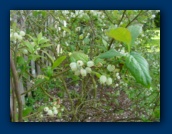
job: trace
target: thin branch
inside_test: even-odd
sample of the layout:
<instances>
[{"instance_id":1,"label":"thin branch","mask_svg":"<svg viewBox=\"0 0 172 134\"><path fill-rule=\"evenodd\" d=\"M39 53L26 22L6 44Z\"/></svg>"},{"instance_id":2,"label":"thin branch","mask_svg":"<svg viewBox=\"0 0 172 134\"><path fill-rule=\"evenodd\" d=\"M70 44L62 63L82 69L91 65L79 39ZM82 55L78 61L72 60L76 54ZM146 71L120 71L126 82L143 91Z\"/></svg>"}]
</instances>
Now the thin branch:
<instances>
[{"instance_id":1,"label":"thin branch","mask_svg":"<svg viewBox=\"0 0 172 134\"><path fill-rule=\"evenodd\" d=\"M126 11L125 9L120 20L118 23L118 27L119 26L123 19L126 12ZM114 42L114 38L113 38L110 43L109 47L108 48L109 51L111 47L113 42Z\"/></svg>"},{"instance_id":2,"label":"thin branch","mask_svg":"<svg viewBox=\"0 0 172 134\"><path fill-rule=\"evenodd\" d=\"M16 96L17 100L19 109L19 112L18 121L22 122L22 103L20 94L19 89L19 85L18 76L14 62L12 57L12 53L10 50L10 65L12 72L14 81L15 91L14 89Z\"/></svg>"}]
</instances>

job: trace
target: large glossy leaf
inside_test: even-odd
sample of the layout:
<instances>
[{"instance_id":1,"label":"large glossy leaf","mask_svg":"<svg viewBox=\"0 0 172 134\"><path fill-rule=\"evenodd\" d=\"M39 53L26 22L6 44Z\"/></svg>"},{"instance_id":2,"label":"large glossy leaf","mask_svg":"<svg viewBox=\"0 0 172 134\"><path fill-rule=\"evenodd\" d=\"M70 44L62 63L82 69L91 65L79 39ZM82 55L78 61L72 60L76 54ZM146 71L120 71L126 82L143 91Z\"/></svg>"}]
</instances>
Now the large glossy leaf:
<instances>
[{"instance_id":1,"label":"large glossy leaf","mask_svg":"<svg viewBox=\"0 0 172 134\"><path fill-rule=\"evenodd\" d=\"M127 28L119 27L115 29L111 29L111 30L107 32L107 35L115 39L115 40L123 42L129 45L131 42L131 33L130 32Z\"/></svg>"},{"instance_id":2,"label":"large glossy leaf","mask_svg":"<svg viewBox=\"0 0 172 134\"><path fill-rule=\"evenodd\" d=\"M141 32L142 34L142 26L138 24L134 24L136 25L132 25L128 27L129 32L130 31L132 38L131 44L133 45L135 40L136 40L136 39L140 34Z\"/></svg>"},{"instance_id":3,"label":"large glossy leaf","mask_svg":"<svg viewBox=\"0 0 172 134\"><path fill-rule=\"evenodd\" d=\"M136 81L147 87L149 87L151 83L152 78L151 77L149 73L149 66L145 58L143 57L139 54L135 52L131 52L130 55L127 56L126 61L126 65L129 70L134 77L135 77Z\"/></svg>"},{"instance_id":4,"label":"large glossy leaf","mask_svg":"<svg viewBox=\"0 0 172 134\"><path fill-rule=\"evenodd\" d=\"M114 49L112 49L108 51L99 55L98 58L111 58L115 56L122 56L124 55Z\"/></svg>"},{"instance_id":5,"label":"large glossy leaf","mask_svg":"<svg viewBox=\"0 0 172 134\"><path fill-rule=\"evenodd\" d=\"M53 68L54 68L60 65L66 58L66 56L62 56L58 58L53 64Z\"/></svg>"}]
</instances>

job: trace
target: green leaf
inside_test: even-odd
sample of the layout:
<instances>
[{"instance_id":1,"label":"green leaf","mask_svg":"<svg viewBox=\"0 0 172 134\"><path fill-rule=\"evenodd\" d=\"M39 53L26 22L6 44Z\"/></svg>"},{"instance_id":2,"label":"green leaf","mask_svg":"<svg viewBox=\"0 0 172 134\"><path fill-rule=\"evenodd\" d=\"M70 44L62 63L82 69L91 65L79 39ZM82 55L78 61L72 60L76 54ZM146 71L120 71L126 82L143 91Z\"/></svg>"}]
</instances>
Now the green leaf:
<instances>
[{"instance_id":1,"label":"green leaf","mask_svg":"<svg viewBox=\"0 0 172 134\"><path fill-rule=\"evenodd\" d=\"M29 60L31 60L35 61L39 58L45 58L43 56L35 55L36 54L33 54L29 55Z\"/></svg>"},{"instance_id":2,"label":"green leaf","mask_svg":"<svg viewBox=\"0 0 172 134\"><path fill-rule=\"evenodd\" d=\"M124 55L114 49L112 49L108 51L99 55L98 58L111 58L115 56L124 56Z\"/></svg>"},{"instance_id":3,"label":"green leaf","mask_svg":"<svg viewBox=\"0 0 172 134\"><path fill-rule=\"evenodd\" d=\"M44 44L40 46L40 48L49 47L53 45L54 44Z\"/></svg>"},{"instance_id":4,"label":"green leaf","mask_svg":"<svg viewBox=\"0 0 172 134\"><path fill-rule=\"evenodd\" d=\"M60 65L66 58L66 56L62 56L60 57L54 62L52 67L54 68Z\"/></svg>"},{"instance_id":5,"label":"green leaf","mask_svg":"<svg viewBox=\"0 0 172 134\"><path fill-rule=\"evenodd\" d=\"M95 56L94 61L95 65L98 66L102 66L105 62L103 59L96 57Z\"/></svg>"},{"instance_id":6,"label":"green leaf","mask_svg":"<svg viewBox=\"0 0 172 134\"><path fill-rule=\"evenodd\" d=\"M37 41L39 42L37 42L39 45L41 38L42 40L42 32L40 32L37 36Z\"/></svg>"},{"instance_id":7,"label":"green leaf","mask_svg":"<svg viewBox=\"0 0 172 134\"><path fill-rule=\"evenodd\" d=\"M107 33L108 36L113 38L118 41L120 41L129 45L131 42L131 33L130 32L127 28L119 27L118 28L109 30Z\"/></svg>"},{"instance_id":8,"label":"green leaf","mask_svg":"<svg viewBox=\"0 0 172 134\"><path fill-rule=\"evenodd\" d=\"M149 66L145 58L143 57L139 54L135 52L131 52L131 54L127 56L126 61L126 65L129 70L134 77L135 77L136 81L147 87L150 87L151 81L152 79L149 73Z\"/></svg>"},{"instance_id":9,"label":"green leaf","mask_svg":"<svg viewBox=\"0 0 172 134\"><path fill-rule=\"evenodd\" d=\"M92 74L95 74L97 78L100 78L101 76L101 74L97 72L93 71L92 70Z\"/></svg>"},{"instance_id":10,"label":"green leaf","mask_svg":"<svg viewBox=\"0 0 172 134\"><path fill-rule=\"evenodd\" d=\"M26 107L28 108L24 108L23 113L23 115L24 117L29 115L32 111L32 108L30 107Z\"/></svg>"},{"instance_id":11,"label":"green leaf","mask_svg":"<svg viewBox=\"0 0 172 134\"><path fill-rule=\"evenodd\" d=\"M50 60L51 60L51 61L53 65L54 61L51 55L50 55L46 52L42 50L41 51L43 52L47 55Z\"/></svg>"},{"instance_id":12,"label":"green leaf","mask_svg":"<svg viewBox=\"0 0 172 134\"><path fill-rule=\"evenodd\" d=\"M69 33L71 32L69 28L63 27L62 28L63 30Z\"/></svg>"},{"instance_id":13,"label":"green leaf","mask_svg":"<svg viewBox=\"0 0 172 134\"><path fill-rule=\"evenodd\" d=\"M42 39L39 40L39 44L41 44L45 43L49 41L49 39L40 38Z\"/></svg>"},{"instance_id":14,"label":"green leaf","mask_svg":"<svg viewBox=\"0 0 172 134\"><path fill-rule=\"evenodd\" d=\"M129 32L130 31L132 38L131 45L135 44L134 43L134 42L139 35L141 32L142 34L142 26L138 24L134 24L136 25L132 25L128 27Z\"/></svg>"},{"instance_id":15,"label":"green leaf","mask_svg":"<svg viewBox=\"0 0 172 134\"><path fill-rule=\"evenodd\" d=\"M53 75L53 71L51 67L47 66L49 67L45 68L45 71L44 71L47 76L50 77Z\"/></svg>"},{"instance_id":16,"label":"green leaf","mask_svg":"<svg viewBox=\"0 0 172 134\"><path fill-rule=\"evenodd\" d=\"M71 63L72 62L77 62L79 60L83 61L85 63L89 62L88 61L88 55L85 54L81 52L75 51L77 52L73 52L70 56Z\"/></svg>"},{"instance_id":17,"label":"green leaf","mask_svg":"<svg viewBox=\"0 0 172 134\"><path fill-rule=\"evenodd\" d=\"M23 65L27 63L24 61L27 61L23 58L25 57L19 56L21 57L17 57L17 62L19 65Z\"/></svg>"},{"instance_id":18,"label":"green leaf","mask_svg":"<svg viewBox=\"0 0 172 134\"><path fill-rule=\"evenodd\" d=\"M27 47L29 52L32 53L33 53L34 49L34 46L27 41L24 42L24 43Z\"/></svg>"}]
</instances>

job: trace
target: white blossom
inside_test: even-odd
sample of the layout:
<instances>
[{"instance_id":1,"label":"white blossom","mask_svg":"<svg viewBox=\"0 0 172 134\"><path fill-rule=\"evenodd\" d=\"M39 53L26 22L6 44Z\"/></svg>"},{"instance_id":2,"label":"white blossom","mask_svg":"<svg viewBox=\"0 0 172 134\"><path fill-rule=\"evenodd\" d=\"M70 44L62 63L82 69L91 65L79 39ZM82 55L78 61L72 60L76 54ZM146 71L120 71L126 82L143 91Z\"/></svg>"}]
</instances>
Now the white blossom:
<instances>
[{"instance_id":1,"label":"white blossom","mask_svg":"<svg viewBox=\"0 0 172 134\"><path fill-rule=\"evenodd\" d=\"M117 76L117 79L120 79L120 76Z\"/></svg>"},{"instance_id":2,"label":"white blossom","mask_svg":"<svg viewBox=\"0 0 172 134\"><path fill-rule=\"evenodd\" d=\"M119 73L116 73L116 77L119 76Z\"/></svg>"},{"instance_id":3,"label":"white blossom","mask_svg":"<svg viewBox=\"0 0 172 134\"><path fill-rule=\"evenodd\" d=\"M83 64L83 61L79 60L78 59L77 64L79 67L83 66L84 62Z\"/></svg>"},{"instance_id":4,"label":"white blossom","mask_svg":"<svg viewBox=\"0 0 172 134\"><path fill-rule=\"evenodd\" d=\"M50 116L53 116L53 114L52 110L48 110L47 114Z\"/></svg>"},{"instance_id":5,"label":"white blossom","mask_svg":"<svg viewBox=\"0 0 172 134\"><path fill-rule=\"evenodd\" d=\"M102 75L100 78L100 83L103 84L105 83L107 79L106 76Z\"/></svg>"},{"instance_id":6,"label":"white blossom","mask_svg":"<svg viewBox=\"0 0 172 134\"><path fill-rule=\"evenodd\" d=\"M86 67L86 69L87 73L91 73L92 69L90 67Z\"/></svg>"},{"instance_id":7,"label":"white blossom","mask_svg":"<svg viewBox=\"0 0 172 134\"><path fill-rule=\"evenodd\" d=\"M58 109L54 106L53 105L53 110L57 110Z\"/></svg>"},{"instance_id":8,"label":"white blossom","mask_svg":"<svg viewBox=\"0 0 172 134\"><path fill-rule=\"evenodd\" d=\"M15 32L13 35L15 39L18 38L19 34L18 36L18 33Z\"/></svg>"},{"instance_id":9,"label":"white blossom","mask_svg":"<svg viewBox=\"0 0 172 134\"><path fill-rule=\"evenodd\" d=\"M78 76L79 74L80 76L80 70L76 70L74 74Z\"/></svg>"},{"instance_id":10,"label":"white blossom","mask_svg":"<svg viewBox=\"0 0 172 134\"><path fill-rule=\"evenodd\" d=\"M70 66L72 71L76 71L77 69L77 64L75 62L71 62L73 63L70 63Z\"/></svg>"},{"instance_id":11,"label":"white blossom","mask_svg":"<svg viewBox=\"0 0 172 134\"><path fill-rule=\"evenodd\" d=\"M63 106L61 109L62 113L64 110Z\"/></svg>"},{"instance_id":12,"label":"white blossom","mask_svg":"<svg viewBox=\"0 0 172 134\"><path fill-rule=\"evenodd\" d=\"M58 110L54 110L53 112L56 116L58 114Z\"/></svg>"},{"instance_id":13,"label":"white blossom","mask_svg":"<svg viewBox=\"0 0 172 134\"><path fill-rule=\"evenodd\" d=\"M88 67L90 67L94 66L94 62L92 61L88 61L87 64Z\"/></svg>"},{"instance_id":14,"label":"white blossom","mask_svg":"<svg viewBox=\"0 0 172 134\"><path fill-rule=\"evenodd\" d=\"M113 65L108 65L107 68L107 70L111 72L115 70L115 66Z\"/></svg>"},{"instance_id":15,"label":"white blossom","mask_svg":"<svg viewBox=\"0 0 172 134\"><path fill-rule=\"evenodd\" d=\"M24 31L20 31L20 35L23 36L25 36L25 32Z\"/></svg>"},{"instance_id":16,"label":"white blossom","mask_svg":"<svg viewBox=\"0 0 172 134\"><path fill-rule=\"evenodd\" d=\"M156 17L154 14L150 17L153 19Z\"/></svg>"},{"instance_id":17,"label":"white blossom","mask_svg":"<svg viewBox=\"0 0 172 134\"><path fill-rule=\"evenodd\" d=\"M28 53L27 49L23 49L23 54L28 54Z\"/></svg>"},{"instance_id":18,"label":"white blossom","mask_svg":"<svg viewBox=\"0 0 172 134\"><path fill-rule=\"evenodd\" d=\"M18 35L17 39L20 41L23 39L22 36Z\"/></svg>"},{"instance_id":19,"label":"white blossom","mask_svg":"<svg viewBox=\"0 0 172 134\"><path fill-rule=\"evenodd\" d=\"M106 81L107 85L111 85L112 83L112 78L108 78Z\"/></svg>"},{"instance_id":20,"label":"white blossom","mask_svg":"<svg viewBox=\"0 0 172 134\"><path fill-rule=\"evenodd\" d=\"M66 21L64 19L64 27L68 26L67 25Z\"/></svg>"},{"instance_id":21,"label":"white blossom","mask_svg":"<svg viewBox=\"0 0 172 134\"><path fill-rule=\"evenodd\" d=\"M117 87L120 85L118 84L114 85Z\"/></svg>"},{"instance_id":22,"label":"white blossom","mask_svg":"<svg viewBox=\"0 0 172 134\"><path fill-rule=\"evenodd\" d=\"M48 112L49 108L47 107L45 107L44 110L46 112Z\"/></svg>"},{"instance_id":23,"label":"white blossom","mask_svg":"<svg viewBox=\"0 0 172 134\"><path fill-rule=\"evenodd\" d=\"M81 75L84 77L85 77L87 73L85 69L82 68L80 71Z\"/></svg>"}]
</instances>

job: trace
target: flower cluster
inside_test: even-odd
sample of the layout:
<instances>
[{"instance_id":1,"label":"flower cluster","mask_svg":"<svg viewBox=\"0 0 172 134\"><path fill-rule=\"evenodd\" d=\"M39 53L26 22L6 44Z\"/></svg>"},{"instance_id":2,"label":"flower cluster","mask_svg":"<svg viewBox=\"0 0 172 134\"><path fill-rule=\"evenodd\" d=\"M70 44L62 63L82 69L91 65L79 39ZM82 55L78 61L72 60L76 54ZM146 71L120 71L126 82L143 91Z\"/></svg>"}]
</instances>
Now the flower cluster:
<instances>
[{"instance_id":1,"label":"flower cluster","mask_svg":"<svg viewBox=\"0 0 172 134\"><path fill-rule=\"evenodd\" d=\"M14 32L13 31L11 28L10 33L10 39L15 42L18 40L19 41L20 41L24 38L22 37L25 36L25 32L23 31L18 32L20 33Z\"/></svg>"},{"instance_id":2,"label":"flower cluster","mask_svg":"<svg viewBox=\"0 0 172 134\"><path fill-rule=\"evenodd\" d=\"M100 78L100 83L103 84L111 85L112 83L112 78L109 77L108 79L105 75L102 75Z\"/></svg>"},{"instance_id":3,"label":"flower cluster","mask_svg":"<svg viewBox=\"0 0 172 134\"><path fill-rule=\"evenodd\" d=\"M84 62L81 60L76 61L78 62L74 62L70 63L71 70L73 71L75 75L82 75L80 76L84 77L88 74L86 73L91 73L92 71L91 67L95 66L94 65L94 62L93 61L89 61L87 62L87 66L88 67L84 68Z\"/></svg>"},{"instance_id":4,"label":"flower cluster","mask_svg":"<svg viewBox=\"0 0 172 134\"><path fill-rule=\"evenodd\" d=\"M44 111L48 116L53 117L57 115L60 117L61 116L61 112L65 111L64 110L64 107L60 107L60 105L56 105L58 106L54 106L50 108L48 107L44 107Z\"/></svg>"}]
</instances>

